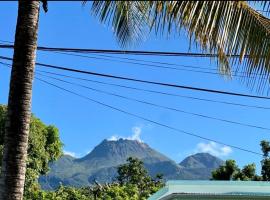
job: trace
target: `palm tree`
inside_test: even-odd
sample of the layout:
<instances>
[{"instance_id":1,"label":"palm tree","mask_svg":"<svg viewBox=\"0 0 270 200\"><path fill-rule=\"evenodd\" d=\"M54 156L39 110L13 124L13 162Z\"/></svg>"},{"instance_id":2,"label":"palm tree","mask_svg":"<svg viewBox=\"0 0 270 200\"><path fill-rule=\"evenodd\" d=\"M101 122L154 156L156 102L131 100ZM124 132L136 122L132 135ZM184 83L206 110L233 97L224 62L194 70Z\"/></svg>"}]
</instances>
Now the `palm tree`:
<instances>
[{"instance_id":1,"label":"palm tree","mask_svg":"<svg viewBox=\"0 0 270 200\"><path fill-rule=\"evenodd\" d=\"M147 2L135 1L94 1L92 4L92 13L99 18L101 22L108 23L112 26L121 46L126 46L131 41L139 42L144 34L146 28L155 29L157 33L165 31L169 33L185 29L189 35L191 40L200 45L201 49L204 51L218 54L220 70L223 73L230 74L232 63L244 63L243 71L252 78L254 72L269 76L270 48L269 42L270 40L269 34L270 24L269 20L254 10L245 2L240 2L229 1L225 2L217 1L151 1ZM39 13L39 1L31 1L19 0L17 24L14 47L14 52L11 76L4 150L0 183L0 200L21 200L23 196L24 183L28 141L29 124L31 111L32 84L34 72ZM231 57L232 54L240 54L240 57ZM262 84L263 79L258 79ZM245 58L246 53L250 56ZM264 6L268 6L267 2Z\"/></svg>"},{"instance_id":2,"label":"palm tree","mask_svg":"<svg viewBox=\"0 0 270 200\"><path fill-rule=\"evenodd\" d=\"M29 125L30 121L31 111L32 83L33 79L36 53L37 43L37 37L39 13L39 1L19 1L18 10L18 14L14 50L12 70L11 74L10 89L8 103L8 108L5 138L5 145L3 155L1 178L0 185L0 200L22 199L23 195L24 184L26 168L26 162L28 142Z\"/></svg>"}]
</instances>

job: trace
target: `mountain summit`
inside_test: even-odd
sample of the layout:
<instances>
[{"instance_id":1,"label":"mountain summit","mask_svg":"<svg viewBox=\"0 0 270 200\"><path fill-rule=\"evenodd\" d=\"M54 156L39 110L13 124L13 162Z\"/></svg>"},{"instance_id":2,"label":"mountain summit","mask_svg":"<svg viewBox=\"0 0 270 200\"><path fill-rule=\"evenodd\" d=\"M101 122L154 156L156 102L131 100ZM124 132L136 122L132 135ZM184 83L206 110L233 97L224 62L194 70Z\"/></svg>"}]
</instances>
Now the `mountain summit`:
<instances>
[{"instance_id":1,"label":"mountain summit","mask_svg":"<svg viewBox=\"0 0 270 200\"><path fill-rule=\"evenodd\" d=\"M143 160L146 159L151 159L151 162L158 162L167 161L170 159L165 156L151 148L146 144L136 140L120 139L115 141L108 140L104 140L97 146L87 155L83 158L77 159L77 162L88 163L92 166L98 167L117 166L126 162L126 159L131 156L132 157L136 157Z\"/></svg>"},{"instance_id":2,"label":"mountain summit","mask_svg":"<svg viewBox=\"0 0 270 200\"><path fill-rule=\"evenodd\" d=\"M146 168L152 176L156 175L158 173L162 173L165 179L209 179L212 170L218 167L223 161L207 153L199 153L188 157L179 164L155 150L145 143L134 140L122 139L114 141L108 140L104 140L98 145L88 154L81 158L77 158L67 155L62 156L59 160L51 164L51 169L48 175L40 177L39 181L43 189L53 189L59 186L60 184L80 187L92 184L94 180L101 182L110 182L114 180L117 174L117 167L126 162L126 159L131 156L138 158L143 161Z\"/></svg>"},{"instance_id":3,"label":"mountain summit","mask_svg":"<svg viewBox=\"0 0 270 200\"><path fill-rule=\"evenodd\" d=\"M182 166L186 168L208 168L213 169L217 168L221 165L224 164L224 161L208 153L197 153L197 154L189 156L183 160L180 164Z\"/></svg>"}]
</instances>

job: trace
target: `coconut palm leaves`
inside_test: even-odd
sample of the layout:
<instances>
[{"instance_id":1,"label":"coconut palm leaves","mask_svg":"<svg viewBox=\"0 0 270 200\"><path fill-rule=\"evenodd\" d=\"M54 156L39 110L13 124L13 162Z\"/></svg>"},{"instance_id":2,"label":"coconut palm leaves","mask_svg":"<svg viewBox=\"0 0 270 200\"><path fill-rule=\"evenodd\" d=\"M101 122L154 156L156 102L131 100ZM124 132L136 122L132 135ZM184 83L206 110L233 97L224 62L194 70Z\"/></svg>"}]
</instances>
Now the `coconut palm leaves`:
<instances>
[{"instance_id":1,"label":"coconut palm leaves","mask_svg":"<svg viewBox=\"0 0 270 200\"><path fill-rule=\"evenodd\" d=\"M92 11L95 16L98 16L101 22L111 23L118 39L121 45L125 45L130 41L139 41L145 32L144 28L150 28L158 33L173 33L185 30L189 37L191 42L197 45L203 52L217 54L219 63L219 70L221 74L236 75L246 82L251 87L257 86L260 91L263 91L264 87L268 86L270 70L270 20L251 8L248 2L242 1L143 1L94 1L92 4ZM263 9L269 11L270 4L269 1L257 4L263 7Z\"/></svg>"},{"instance_id":2,"label":"coconut palm leaves","mask_svg":"<svg viewBox=\"0 0 270 200\"><path fill-rule=\"evenodd\" d=\"M148 26L146 26L146 17L145 15L147 6L145 6L146 2L140 1L93 1L92 4L91 10L94 16L98 17L101 22L111 24L119 42L121 46L125 46L141 41L142 38L145 32L144 29Z\"/></svg>"},{"instance_id":3,"label":"coconut palm leaves","mask_svg":"<svg viewBox=\"0 0 270 200\"><path fill-rule=\"evenodd\" d=\"M239 1L156 1L150 3L149 10L150 8L153 22L153 26L158 33L165 30L169 32L174 31L186 30L191 40L200 45L201 49L205 52L218 54L220 65L220 71L227 74L236 73L245 80L251 86L257 85L258 89L262 89L269 81L270 67L270 20L257 12L249 6L247 2Z\"/></svg>"}]
</instances>

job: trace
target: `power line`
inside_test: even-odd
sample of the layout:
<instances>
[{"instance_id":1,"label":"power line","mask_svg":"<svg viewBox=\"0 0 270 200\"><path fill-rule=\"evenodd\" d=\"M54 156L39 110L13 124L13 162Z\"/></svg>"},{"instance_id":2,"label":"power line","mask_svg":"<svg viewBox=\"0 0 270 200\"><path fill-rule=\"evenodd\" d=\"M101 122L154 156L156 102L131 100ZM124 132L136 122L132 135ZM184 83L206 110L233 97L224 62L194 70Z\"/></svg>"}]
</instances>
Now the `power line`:
<instances>
[{"instance_id":1,"label":"power line","mask_svg":"<svg viewBox=\"0 0 270 200\"><path fill-rule=\"evenodd\" d=\"M270 107L259 106L255 105L250 105L225 101L216 100L204 98L195 97L186 95L182 95L173 93L163 92L155 90L144 89L140 88L123 85L120 84L110 83L102 81L93 80L88 78L83 78L67 75L57 73L53 72L45 71L37 69L36 71L47 74L59 76L67 78L95 83L111 86L117 87L134 90L163 95L168 96L176 97L194 100L203 101L207 102L218 103L227 105L238 106L246 108L252 108L257 109L270 110ZM0 63L4 65L11 66L11 64L0 62Z\"/></svg>"},{"instance_id":2,"label":"power line","mask_svg":"<svg viewBox=\"0 0 270 200\"><path fill-rule=\"evenodd\" d=\"M193 66L177 65L178 66L185 67L183 68L185 69L175 67L167 66L163 66L155 64L140 63L136 62L128 61L115 60L111 59L109 59L114 57L112 56L104 55L100 55L98 56L110 57L110 58L99 58L101 57L83 55L72 53L66 52L54 51L52 52L65 55L69 55L79 57L95 59L100 60L104 60L116 62L126 63L141 66L139 67L145 66L153 68L157 68L174 70L181 71L185 71L199 73L216 75L220 75L219 73L215 72L202 71L198 70L186 69L185 68L206 69L208 68L206 68ZM140 59L133 59L125 58L126 59L131 60L135 60L140 61L138 60ZM123 58L117 57L119 59L123 59ZM140 60L142 62L145 62L141 60ZM213 69L209 69L207 70L211 70Z\"/></svg>"},{"instance_id":3,"label":"power line","mask_svg":"<svg viewBox=\"0 0 270 200\"><path fill-rule=\"evenodd\" d=\"M133 55L139 55L158 56L176 56L195 57L218 57L218 54L210 54L198 53L178 52L174 52L154 51L141 51L121 50L101 49L92 49L74 48L46 47L38 46L37 48L38 50L47 51L62 51L66 52L85 53L94 53L99 54L97 53L108 54L121 54L128 55L126 54ZM10 49L14 48L14 45L0 45L0 48L6 48ZM234 57L240 57L240 55L232 54L234 55L229 55L227 56ZM249 55L245 55L246 58Z\"/></svg>"},{"instance_id":4,"label":"power line","mask_svg":"<svg viewBox=\"0 0 270 200\"><path fill-rule=\"evenodd\" d=\"M15 44L13 42L5 40L0 40L0 42L8 43L11 44Z\"/></svg>"},{"instance_id":5,"label":"power line","mask_svg":"<svg viewBox=\"0 0 270 200\"><path fill-rule=\"evenodd\" d=\"M95 56L91 56L81 55L77 53L91 53L98 54L102 52L103 50L97 50L100 52L89 52L83 51L83 52L72 50L63 50L68 48L61 48L61 50L53 50L58 48L41 47L37 49L40 50L47 51L46 48L49 48L51 52L62 54L75 56L80 57L96 59L103 60L110 60L108 61L127 63L141 66L145 66L157 68L168 69L180 71L185 71L197 73L216 75L220 75L220 73L216 72L215 73L216 69L191 65L183 65L172 63L163 62L149 61L139 59L125 58L118 57L107 55L97 55L103 57L107 57L105 58L100 58ZM264 79L268 80L268 76L267 74L259 73L261 74L254 73L250 73L231 71L231 73L235 73L233 75L234 77L247 78L257 78L248 75L261 76L263 77L260 79ZM188 69L183 69L175 67L170 67L172 66L177 66L185 68L204 69L209 70L214 72L196 70ZM115 60L109 58L114 58L127 60L131 60L127 61ZM198 54L199 55L216 55L214 54ZM144 62L146 63L131 62L130 63L130 61L134 61ZM189 53L179 53L184 55L185 54L189 55ZM9 43L13 43L4 40L2 40ZM115 51L113 50L104 50L106 51ZM171 65L169 66L160 66L162 65ZM2 45L5 46L11 46L9 45ZM69 53L73 52L77 54ZM152 64L147 64L147 63L151 63ZM239 74L243 74L244 75L239 75ZM197 54L196 52L195 55L197 55ZM1 49L1 44L0 47Z\"/></svg>"},{"instance_id":6,"label":"power line","mask_svg":"<svg viewBox=\"0 0 270 200\"><path fill-rule=\"evenodd\" d=\"M112 86L135 90L140 91L158 94L169 96L177 97L195 100L210 102L225 104L229 105L245 107L259 109L269 110L270 108L270 107L266 107L260 106L251 105L236 103L225 101L221 101L203 98L193 97L194 96L181 95L172 93L164 92L153 90L145 89L134 87L118 84L111 83L89 79L82 78L66 75L61 74L57 73L40 70L36 70L39 72L60 76L73 79L85 81L95 83Z\"/></svg>"},{"instance_id":7,"label":"power line","mask_svg":"<svg viewBox=\"0 0 270 200\"><path fill-rule=\"evenodd\" d=\"M186 65L173 63L163 62L152 61L139 59L121 57L117 56L105 55L96 55L100 57L84 55L81 54L83 53L69 53L56 51L53 53L57 53L65 55L69 55L79 57L95 59L102 60L125 63L137 65L142 66L146 66L155 68L172 69L170 70L186 71L200 73L216 75L221 75L220 73L216 72L218 70L210 67L204 67L192 65ZM249 73L233 71L229 71L234 75L231 75L235 77L248 78L257 78L248 75L260 76L264 76L260 79L268 79L267 76L269 76L265 73L266 74L260 73ZM191 70L194 69L208 70L210 71ZM116 58L121 60L115 60L115 58ZM172 66L179 66L177 67L171 67ZM123 60L129 60L127 61L121 61ZM131 61L136 61L134 62L129 62ZM143 62L144 63L139 63L139 62ZM151 63L149 64L146 63ZM177 68L180 67L182 68Z\"/></svg>"},{"instance_id":8,"label":"power line","mask_svg":"<svg viewBox=\"0 0 270 200\"><path fill-rule=\"evenodd\" d=\"M95 59L102 60L106 60L115 62L119 62L124 63L137 65L142 66L146 66L155 68L159 68L177 70L184 71L187 69L177 68L177 67L164 66L162 66L166 64L160 64L158 65L151 61L146 61L138 59L123 58L119 57L103 55L99 55L97 56L101 56L106 58L97 57L93 56L83 55L75 53L57 52L53 52L56 53L74 56L79 57ZM175 64L175 65L176 66L187 68L203 69L214 70L216 69L202 68L204 67L202 67L182 65ZM137 62L124 61L120 60L114 60L110 58L112 58L123 59L137 61ZM200 72L204 73L206 71L193 71L196 72ZM170 64L173 65L172 63L167 63L166 65ZM140 62L146 62L144 63L138 63ZM153 64L147 64L148 62ZM191 71L193 70L189 70L187 71ZM215 73L213 74L217 74L219 73Z\"/></svg>"},{"instance_id":9,"label":"power line","mask_svg":"<svg viewBox=\"0 0 270 200\"><path fill-rule=\"evenodd\" d=\"M137 102L140 103L156 107L172 111L186 114L199 117L205 118L209 119L223 122L228 123L239 125L247 127L255 128L265 130L270 130L270 128L249 124L244 123L230 120L214 117L202 114L195 113L179 109L171 107L161 105L146 101L137 99L135 98L129 97L106 91L97 89L80 84L53 77L45 75L38 73L41 76L47 77L61 82L67 83L71 85L74 85L91 90L96 92L101 93L108 95L113 96L124 99Z\"/></svg>"},{"instance_id":10,"label":"power line","mask_svg":"<svg viewBox=\"0 0 270 200\"><path fill-rule=\"evenodd\" d=\"M214 75L221 75L223 74L217 72L216 73L217 69L207 67L203 67L191 65L183 65L172 63L161 62L149 61L139 59L125 58L118 57L106 55L97 55L101 57L82 55L77 53L73 53L59 52L57 51L53 53L55 53L72 56L79 57L94 59L101 60L124 63L136 65L140 67L147 67L172 70L180 71L184 71L198 73ZM253 76L262 76L261 80L262 79L268 79L266 74L249 73L249 74L242 72L231 71L233 77L248 78L256 78ZM115 58L119 59L130 60L132 61L115 60ZM202 69L200 70L193 70L195 69ZM171 67L173 66L179 66L177 67ZM203 70L209 70L207 71L201 71ZM165 65L170 65L168 66L163 66ZM145 63L140 63L140 62L144 62ZM155 63L159 63L160 64L155 64Z\"/></svg>"},{"instance_id":11,"label":"power line","mask_svg":"<svg viewBox=\"0 0 270 200\"><path fill-rule=\"evenodd\" d=\"M82 95L72 91L56 85L54 84L39 78L35 78L38 80L42 82L57 88L72 94L98 104L117 111L139 119L141 119L160 126L163 127L167 128L174 131L184 134L194 137L209 141L214 142L218 144L223 145L236 149L250 153L257 155L263 156L263 154L246 149L233 145L228 144L212 139L205 137L189 132L170 126L166 125L150 119L143 117L139 115L128 112L109 105L102 102L97 101L88 97Z\"/></svg>"},{"instance_id":12,"label":"power line","mask_svg":"<svg viewBox=\"0 0 270 200\"><path fill-rule=\"evenodd\" d=\"M135 82L144 83L168 87L179 88L183 89L199 91L204 92L221 94L235 96L239 96L243 97L261 99L265 99L269 100L270 98L270 97L263 96L251 95L241 93L237 93L225 91L211 89L195 87L183 85L174 84L170 83L158 82L145 80L134 78L119 76L108 74L100 73L89 71L81 70L70 68L53 65L40 63L35 64L41 66L45 67L50 68L67 71L84 74L109 78L124 80ZM8 60L12 60L12 59L8 57L0 56L0 59Z\"/></svg>"},{"instance_id":13,"label":"power line","mask_svg":"<svg viewBox=\"0 0 270 200\"><path fill-rule=\"evenodd\" d=\"M98 56L100 56L110 58L114 58L126 60L142 62L150 63L155 64L163 65L176 66L190 68L206 69L211 70L215 70L217 69L206 67L201 67L192 65L188 65L172 63L167 62L153 61L138 59L133 58L119 57L120 56L102 55L102 54Z\"/></svg>"},{"instance_id":14,"label":"power line","mask_svg":"<svg viewBox=\"0 0 270 200\"><path fill-rule=\"evenodd\" d=\"M211 70L215 70L217 69L206 67L202 67L190 65L186 65L173 63L163 62L153 61L138 59L132 58L120 57L108 55L97 54L96 56L101 56L99 57L83 55L82 54L65 52L57 51L52 51L55 53L80 57L97 59L101 59L105 60L122 62L124 61L115 60L109 59L111 58L116 59L114 58L118 59L132 61L137 61L135 62L137 63L131 62L124 62L125 63L136 64L140 64L138 62L150 63L156 65L154 64L162 65L177 66L187 68L204 69ZM13 42L8 41L4 40L0 40L0 41L13 44ZM101 57L106 57L105 58L99 58ZM153 65L148 65L151 66ZM171 68L174 69L176 68ZM177 67L176 69L178 69Z\"/></svg>"},{"instance_id":15,"label":"power line","mask_svg":"<svg viewBox=\"0 0 270 200\"><path fill-rule=\"evenodd\" d=\"M189 132L170 126L161 123L144 117L127 111L120 109L110 105L104 103L93 99L75 92L71 90L66 89L55 84L49 82L45 80L39 78L35 78L38 80L42 82L52 86L69 93L79 97L95 103L111 109L125 114L131 116L157 125L163 127L167 128L176 132L188 135L194 137L209 141L214 142L218 144L226 146L243 151L257 155L263 156L263 154L257 152L233 145L228 144L212 139L205 137Z\"/></svg>"}]
</instances>

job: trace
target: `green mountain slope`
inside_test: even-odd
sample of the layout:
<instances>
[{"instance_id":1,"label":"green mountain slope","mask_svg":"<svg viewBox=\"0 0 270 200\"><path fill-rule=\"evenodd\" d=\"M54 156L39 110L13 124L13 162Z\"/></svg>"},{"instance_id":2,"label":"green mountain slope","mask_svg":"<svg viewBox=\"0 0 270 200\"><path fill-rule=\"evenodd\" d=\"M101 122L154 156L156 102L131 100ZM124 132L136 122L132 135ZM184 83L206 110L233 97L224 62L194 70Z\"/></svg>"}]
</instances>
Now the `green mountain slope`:
<instances>
[{"instance_id":1,"label":"green mountain slope","mask_svg":"<svg viewBox=\"0 0 270 200\"><path fill-rule=\"evenodd\" d=\"M86 186L93 183L94 179L102 183L114 181L117 174L117 167L121 164L125 163L127 158L131 156L141 159L144 163L146 168L152 176L158 173L164 174L164 179L209 179L210 172L219 165L223 161L209 154L200 153L187 158L179 164L145 144L134 140L120 139L116 141L112 141L104 140L89 153L85 157L77 159L67 155L62 156L59 160L51 164L51 168L50 173L45 176L40 177L39 181L43 189L54 189L61 184L75 186L75 187Z\"/></svg>"},{"instance_id":2,"label":"green mountain slope","mask_svg":"<svg viewBox=\"0 0 270 200\"><path fill-rule=\"evenodd\" d=\"M219 167L220 165L224 164L224 161L208 153L197 153L197 154L189 156L183 160L180 164L180 165L184 167L187 172L191 173L194 177L194 180L196 176L197 178L198 179L209 179L210 176L211 178L211 172L215 169Z\"/></svg>"}]
</instances>

